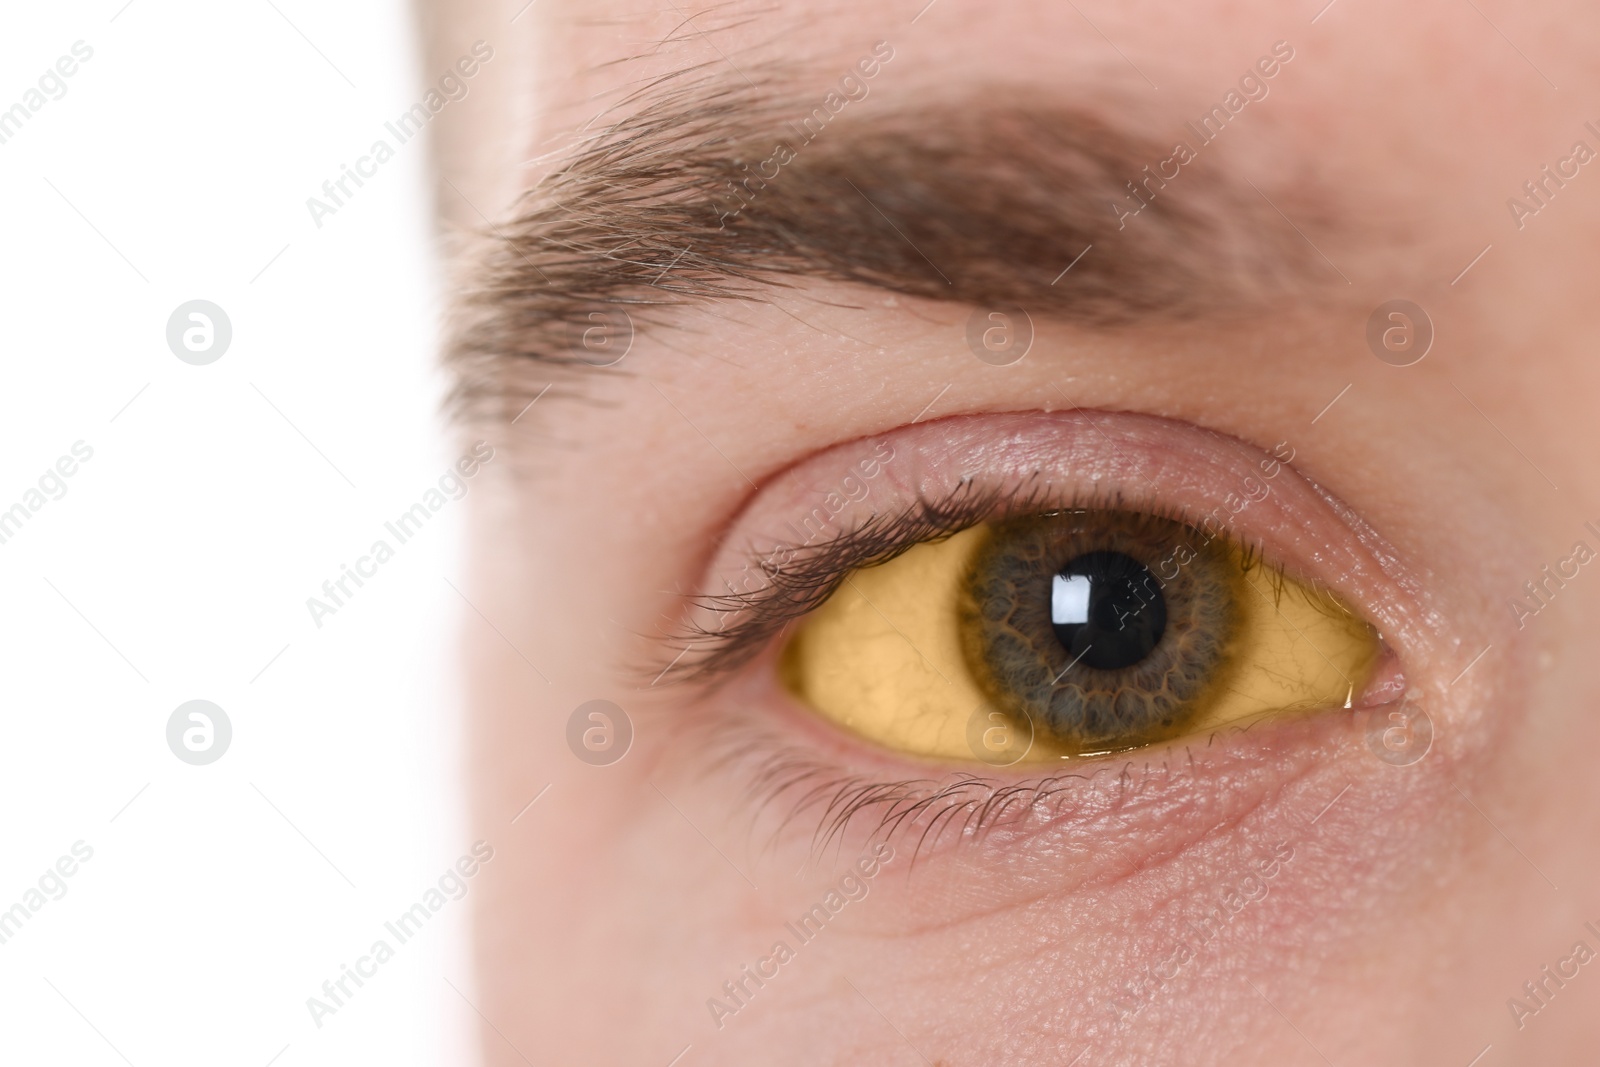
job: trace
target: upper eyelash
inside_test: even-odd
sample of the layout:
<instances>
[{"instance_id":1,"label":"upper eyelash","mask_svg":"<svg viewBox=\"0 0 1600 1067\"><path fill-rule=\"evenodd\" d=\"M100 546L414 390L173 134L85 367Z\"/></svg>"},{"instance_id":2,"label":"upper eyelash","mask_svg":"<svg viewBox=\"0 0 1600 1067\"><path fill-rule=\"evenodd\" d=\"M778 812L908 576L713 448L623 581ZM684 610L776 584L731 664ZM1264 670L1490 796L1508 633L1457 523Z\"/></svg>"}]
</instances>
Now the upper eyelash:
<instances>
[{"instance_id":1,"label":"upper eyelash","mask_svg":"<svg viewBox=\"0 0 1600 1067\"><path fill-rule=\"evenodd\" d=\"M916 546L945 539L981 522L1036 512L1071 510L1113 510L1125 507L1121 493L1076 492L1064 500L1032 480L1008 489L977 490L973 481L965 478L953 492L939 501L921 497L905 509L891 513L874 513L856 526L816 545L778 546L753 562L766 577L766 584L753 591L689 596L690 619L666 637L674 656L664 667L658 662L650 673L658 683L670 676L677 683L709 682L748 662L789 625L819 607L857 570L886 563ZM1286 587L1282 565L1265 563L1259 542L1242 540L1242 570L1266 567L1277 599ZM1190 525L1190 509L1140 502L1139 513ZM771 565L774 554L795 547L794 555L781 566ZM714 628L692 616L720 619ZM1325 591L1320 582L1303 583L1319 593Z\"/></svg>"},{"instance_id":2,"label":"upper eyelash","mask_svg":"<svg viewBox=\"0 0 1600 1067\"><path fill-rule=\"evenodd\" d=\"M668 645L677 652L675 682L702 681L726 673L748 661L790 623L806 615L826 601L853 571L889 561L919 544L942 540L1002 511L1018 508L1022 490L977 492L968 479L944 500L921 499L896 513L874 513L858 525L816 545L780 545L752 562L765 575L766 584L754 591L704 594L688 598L690 607L721 621L714 628L692 618L667 636ZM779 567L770 562L779 551L794 548L794 556ZM697 653L685 662L686 653Z\"/></svg>"}]
</instances>

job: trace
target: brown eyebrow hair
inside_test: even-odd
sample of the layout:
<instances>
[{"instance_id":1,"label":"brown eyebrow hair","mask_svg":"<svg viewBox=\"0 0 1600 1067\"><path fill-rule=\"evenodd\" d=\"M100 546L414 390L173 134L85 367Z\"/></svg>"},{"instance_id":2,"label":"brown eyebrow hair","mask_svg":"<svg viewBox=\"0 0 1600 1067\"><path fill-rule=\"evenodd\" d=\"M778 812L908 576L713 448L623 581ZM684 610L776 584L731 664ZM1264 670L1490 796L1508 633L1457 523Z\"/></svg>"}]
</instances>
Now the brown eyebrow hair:
<instances>
[{"instance_id":1,"label":"brown eyebrow hair","mask_svg":"<svg viewBox=\"0 0 1600 1067\"><path fill-rule=\"evenodd\" d=\"M639 330L670 326L674 309L714 300L759 301L806 278L855 283L929 300L1007 307L1098 329L1246 316L1280 300L1306 297L1330 283L1329 268L1256 188L1217 163L1218 148L1195 145L1199 156L1165 181L1157 164L1174 156L1174 143L1114 127L1088 107L1043 105L1004 88L974 88L961 98L922 101L915 109L830 112L786 89L795 79L768 73L765 86L731 83L699 68L666 78L636 94L637 109L582 136L562 164L520 198L508 220L479 235L454 308L445 357L457 376L451 406L467 417L517 410L530 392L528 366L544 367L543 379L588 369L576 341L595 313L625 311ZM1326 224L1332 213L1314 191L1278 196Z\"/></svg>"}]
</instances>

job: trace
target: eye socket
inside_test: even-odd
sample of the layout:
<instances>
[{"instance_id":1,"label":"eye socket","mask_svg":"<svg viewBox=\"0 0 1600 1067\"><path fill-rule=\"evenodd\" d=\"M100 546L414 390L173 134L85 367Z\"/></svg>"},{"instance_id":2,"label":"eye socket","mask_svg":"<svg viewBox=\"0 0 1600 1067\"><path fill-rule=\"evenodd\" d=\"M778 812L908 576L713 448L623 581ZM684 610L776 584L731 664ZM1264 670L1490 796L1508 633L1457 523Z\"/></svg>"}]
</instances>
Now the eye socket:
<instances>
[{"instance_id":1,"label":"eye socket","mask_svg":"<svg viewBox=\"0 0 1600 1067\"><path fill-rule=\"evenodd\" d=\"M684 608L635 674L641 686L690 686L694 745L710 769L738 776L755 819L770 816L774 837L802 848L878 834L928 856L946 844L986 839L999 849L1068 849L1081 858L1068 875L1074 884L1121 876L1282 800L1309 775L1341 788L1339 758L1373 744L1366 725L1393 703L1441 684L1428 669L1444 632L1425 579L1356 509L1297 465L1294 442L1259 445L1181 421L1141 413L1080 410L948 416L831 444L762 482L716 536ZM1186 624L1173 572L1201 573L1163 528L1197 555L1206 546L1220 553L1239 611L1229 672L1162 744L1125 737L1126 756L1037 730L990 695L991 679L971 666L962 598L979 551L1028 522L1078 523L1077 541L1057 533L1044 587L1034 586L1034 639L1072 624L1081 581L1098 579L1142 577L1125 563L1091 572L1094 552L1123 550L1168 590L1160 643ZM1017 867L1016 900L1033 892L1034 878Z\"/></svg>"},{"instance_id":2,"label":"eye socket","mask_svg":"<svg viewBox=\"0 0 1600 1067\"><path fill-rule=\"evenodd\" d=\"M869 741L912 757L1003 765L1069 760L1115 752L1305 709L1348 706L1372 678L1383 651L1375 630L1328 591L1286 575L1231 539L1160 515L1104 508L1075 508L982 523L942 540L918 545L884 563L856 571L803 623L781 652L779 671L786 688L815 712Z\"/></svg>"}]
</instances>

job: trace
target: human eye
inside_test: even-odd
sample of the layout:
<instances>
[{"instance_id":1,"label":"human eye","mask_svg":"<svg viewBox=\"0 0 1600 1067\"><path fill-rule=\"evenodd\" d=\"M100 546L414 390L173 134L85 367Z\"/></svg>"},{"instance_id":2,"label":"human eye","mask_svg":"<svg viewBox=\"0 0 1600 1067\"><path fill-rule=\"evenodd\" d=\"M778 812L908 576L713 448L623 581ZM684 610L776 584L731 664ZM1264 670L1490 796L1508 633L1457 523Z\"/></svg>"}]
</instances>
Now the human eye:
<instances>
[{"instance_id":1,"label":"human eye","mask_svg":"<svg viewBox=\"0 0 1600 1067\"><path fill-rule=\"evenodd\" d=\"M911 773L932 784L948 773L962 788L924 794L956 809L1022 784L1054 793L1064 775L1084 776L1134 758L1171 760L1175 750L1228 736L1271 746L1278 728L1336 715L1351 719L1403 699L1407 682L1380 620L1399 596L1360 523L1294 468L1290 442L1258 447L1183 423L1133 414L1079 411L970 417L894 431L825 450L766 488L736 521L711 569L711 593L696 599L672 672L704 688L726 727L775 750L792 770L800 759L854 794ZM839 801L801 792L836 819Z\"/></svg>"},{"instance_id":2,"label":"human eye","mask_svg":"<svg viewBox=\"0 0 1600 1067\"><path fill-rule=\"evenodd\" d=\"M914 544L893 560L842 575L842 583L785 644L778 663L786 689L823 717L890 749L912 756L1000 764L1080 760L1303 709L1348 706L1366 689L1382 647L1373 629L1322 586L1290 577L1255 551L1221 533L1153 512L1125 510L1112 503L1024 513Z\"/></svg>"}]
</instances>

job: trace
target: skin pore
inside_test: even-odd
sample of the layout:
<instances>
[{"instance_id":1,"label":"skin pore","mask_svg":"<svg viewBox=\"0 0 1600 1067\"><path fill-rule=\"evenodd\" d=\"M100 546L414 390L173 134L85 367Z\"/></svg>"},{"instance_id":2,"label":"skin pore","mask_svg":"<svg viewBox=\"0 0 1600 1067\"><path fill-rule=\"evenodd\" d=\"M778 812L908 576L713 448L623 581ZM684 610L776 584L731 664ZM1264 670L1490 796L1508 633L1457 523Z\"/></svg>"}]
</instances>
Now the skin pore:
<instances>
[{"instance_id":1,"label":"skin pore","mask_svg":"<svg viewBox=\"0 0 1600 1067\"><path fill-rule=\"evenodd\" d=\"M477 3L432 11L429 43L444 63L481 38L497 52L439 137L442 217L491 236L464 249L456 367L465 385L462 419L497 448L493 493L474 494L473 613L465 620L473 831L497 849L477 912L478 992L488 1063L696 1064L1469 1064L1578 1063L1600 1046L1599 986L1574 944L1599 951L1600 848L1593 837L1600 686L1591 669L1600 582L1569 558L1600 518L1591 295L1599 279L1600 181L1571 159L1576 140L1600 150L1595 13L1573 4L1284 7L1276 4L792 4ZM1432 748L1412 763L1377 758L1360 707L1335 708L1106 757L1041 790L1039 771L968 764L960 792L938 792L950 771L867 744L797 704L775 680L780 636L709 686L674 664L694 604L878 448L888 459L839 523L979 479L1045 471L1055 489L1205 515L1263 458L1293 454L1266 500L1228 518L1277 563L1328 586L1381 633L1401 688L1432 722ZM732 99L730 150L755 165L881 41L894 55L764 189L685 222L656 205L619 225L604 276L566 246L575 204L539 215L564 163L680 86L694 104ZM1093 182L1083 166L991 155L995 183L955 183L895 174L915 212L895 218L894 190L870 185L854 258L801 224L874 154L978 130L1019 104L1076 123L1065 142L1117 143L1117 183L1038 200L1012 226L1082 242L1006 252L959 220L1006 205L1008 166L1060 183ZM621 307L637 326L625 358L609 367L575 361L538 317ZM997 367L968 347L969 319L1008 284L1031 313L1033 344L1020 362ZM1400 297L1426 308L1436 335L1425 359L1403 368L1376 358L1366 339L1372 309ZM632 749L608 767L580 763L565 739L574 708L610 699L632 718ZM1209 142L1191 129L1281 42L1293 52ZM809 939L788 929L831 892L848 901ZM1128 192L1182 140L1196 149L1174 177ZM790 232L805 255L769 255ZM732 276L734 299L704 295Z\"/></svg>"}]
</instances>

